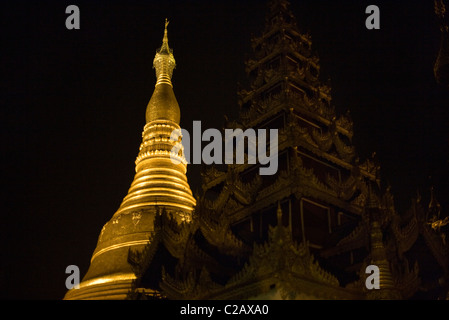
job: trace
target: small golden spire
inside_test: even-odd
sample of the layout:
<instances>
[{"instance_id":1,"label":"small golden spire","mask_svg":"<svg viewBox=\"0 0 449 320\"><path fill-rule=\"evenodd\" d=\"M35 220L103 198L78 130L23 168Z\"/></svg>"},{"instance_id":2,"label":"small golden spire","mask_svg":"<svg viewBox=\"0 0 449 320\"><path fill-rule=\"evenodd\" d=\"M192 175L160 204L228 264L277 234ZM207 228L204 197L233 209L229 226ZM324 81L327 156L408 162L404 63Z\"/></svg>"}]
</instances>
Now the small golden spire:
<instances>
[{"instance_id":1,"label":"small golden spire","mask_svg":"<svg viewBox=\"0 0 449 320\"><path fill-rule=\"evenodd\" d=\"M436 221L440 219L441 210L441 206L437 199L434 186L432 186L430 190L430 199L428 207L428 215L430 215L430 217L429 217L432 221Z\"/></svg>"},{"instance_id":2,"label":"small golden spire","mask_svg":"<svg viewBox=\"0 0 449 320\"><path fill-rule=\"evenodd\" d=\"M431 194L429 205L428 204L429 209L436 208L440 209L440 205L437 199L435 194L435 190L434 186L431 186L430 191L430 196Z\"/></svg>"},{"instance_id":3,"label":"small golden spire","mask_svg":"<svg viewBox=\"0 0 449 320\"><path fill-rule=\"evenodd\" d=\"M169 48L168 41L168 32L167 28L169 24L168 18L167 20L166 18L165 23L164 35L161 48L156 51L156 55L153 62L153 65L156 70L156 74L157 80L156 87L160 84L167 84L172 86L171 80L176 64L173 53L173 50Z\"/></svg>"},{"instance_id":4,"label":"small golden spire","mask_svg":"<svg viewBox=\"0 0 449 320\"><path fill-rule=\"evenodd\" d=\"M168 41L168 33L167 29L169 22L166 18L162 46L156 50L156 54L153 62L153 66L156 71L156 83L154 92L147 107L146 116L146 123L157 120L170 120L177 124L180 124L180 111L179 106L173 91L172 78L173 72L176 66L176 62L173 54L173 50L169 48Z\"/></svg>"},{"instance_id":5,"label":"small golden spire","mask_svg":"<svg viewBox=\"0 0 449 320\"><path fill-rule=\"evenodd\" d=\"M283 215L282 211L280 201L278 201L277 216L278 225L282 225L282 213Z\"/></svg>"},{"instance_id":6,"label":"small golden spire","mask_svg":"<svg viewBox=\"0 0 449 320\"><path fill-rule=\"evenodd\" d=\"M165 52L169 54L170 53L170 49L168 43L168 32L167 28L169 24L169 22L167 18L165 20L165 27L163 41L162 45L159 51L159 53Z\"/></svg>"}]
</instances>

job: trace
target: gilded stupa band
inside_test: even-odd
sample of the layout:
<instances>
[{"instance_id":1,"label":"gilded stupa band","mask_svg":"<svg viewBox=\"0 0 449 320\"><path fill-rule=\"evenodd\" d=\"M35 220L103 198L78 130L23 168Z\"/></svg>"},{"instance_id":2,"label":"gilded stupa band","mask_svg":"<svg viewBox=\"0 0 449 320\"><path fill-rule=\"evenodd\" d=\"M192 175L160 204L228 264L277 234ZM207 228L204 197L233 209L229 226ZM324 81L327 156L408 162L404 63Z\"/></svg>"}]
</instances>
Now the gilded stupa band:
<instances>
[{"instance_id":1,"label":"gilded stupa band","mask_svg":"<svg viewBox=\"0 0 449 320\"><path fill-rule=\"evenodd\" d=\"M110 221L104 225L98 240L97 246L93 254L90 267L80 286L80 289L72 289L66 295L65 299L124 299L130 288L132 282L136 277L127 260L129 249L139 250L149 243L149 239L154 231L154 221L156 214L160 213L162 209L179 223L191 221L191 215L196 203L186 177L187 165L182 149L173 155L174 146L183 138L180 134L180 109L174 93L171 79L176 63L172 51L168 45L168 21L166 20L163 40L161 48L157 50L153 63L156 70L156 85L146 111L146 124L142 133L143 138L135 164L136 174L127 195L123 200L119 208ZM173 131L178 134L178 142L171 139Z\"/></svg>"}]
</instances>

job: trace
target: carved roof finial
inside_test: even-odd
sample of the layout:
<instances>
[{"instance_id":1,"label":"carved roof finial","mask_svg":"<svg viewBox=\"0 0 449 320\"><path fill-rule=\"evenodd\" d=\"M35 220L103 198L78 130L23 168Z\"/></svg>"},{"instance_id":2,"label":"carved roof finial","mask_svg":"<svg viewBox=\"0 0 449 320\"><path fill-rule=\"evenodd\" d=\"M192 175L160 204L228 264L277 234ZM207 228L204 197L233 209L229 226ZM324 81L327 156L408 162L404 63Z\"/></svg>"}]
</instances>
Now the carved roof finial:
<instances>
[{"instance_id":1,"label":"carved roof finial","mask_svg":"<svg viewBox=\"0 0 449 320\"><path fill-rule=\"evenodd\" d=\"M282 211L280 201L278 201L277 216L277 221L279 226L282 225Z\"/></svg>"},{"instance_id":2,"label":"carved roof finial","mask_svg":"<svg viewBox=\"0 0 449 320\"><path fill-rule=\"evenodd\" d=\"M146 116L146 122L148 123L155 120L170 120L178 124L179 124L181 116L179 106L173 91L172 78L173 72L176 66L176 62L173 54L173 50L169 48L168 41L168 35L167 28L169 23L166 18L162 46L156 50L156 54L153 62L153 66L156 71L156 87L151 99L147 107Z\"/></svg>"},{"instance_id":3,"label":"carved roof finial","mask_svg":"<svg viewBox=\"0 0 449 320\"><path fill-rule=\"evenodd\" d=\"M161 48L159 52L162 53L164 51L168 53L170 52L170 49L168 43L168 31L167 26L168 28L169 22L167 18L165 20L165 26L163 39L163 43Z\"/></svg>"},{"instance_id":4,"label":"carved roof finial","mask_svg":"<svg viewBox=\"0 0 449 320\"><path fill-rule=\"evenodd\" d=\"M435 189L433 185L430 189L430 199L428 207L432 219L437 220L440 218L441 208L440 204L437 199L435 193Z\"/></svg>"}]
</instances>

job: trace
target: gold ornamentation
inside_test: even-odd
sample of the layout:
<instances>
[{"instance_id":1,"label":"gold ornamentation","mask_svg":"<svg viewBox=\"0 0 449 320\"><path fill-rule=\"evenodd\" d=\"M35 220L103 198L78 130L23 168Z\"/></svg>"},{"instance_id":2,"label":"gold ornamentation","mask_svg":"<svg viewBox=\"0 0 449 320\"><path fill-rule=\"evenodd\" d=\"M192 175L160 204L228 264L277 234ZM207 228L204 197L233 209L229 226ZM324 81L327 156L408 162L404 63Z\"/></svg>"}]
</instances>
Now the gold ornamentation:
<instances>
[{"instance_id":1,"label":"gold ornamentation","mask_svg":"<svg viewBox=\"0 0 449 320\"><path fill-rule=\"evenodd\" d=\"M144 249L155 250L150 241L162 241L172 254L179 257L185 252L184 247L189 228L177 227L170 222L162 223L159 234L153 237L156 225L169 216L179 225L188 224L191 220L192 212L196 204L188 183L186 175L186 163L182 148L176 155L172 151L176 143L183 138L179 136L178 141L174 141L170 138L174 130L179 130L180 113L179 106L174 94L171 79L176 63L172 51L169 47L167 33L168 21L166 21L162 46L157 50L153 63L156 70L157 83L147 108L146 117L147 122L142 133L142 141L136 161L136 174L127 195L123 200L119 208L110 221L103 228L87 274L84 279L83 291L78 292L79 297L90 295L89 290L95 290L87 287L101 284L102 288L110 288L103 293L104 299L116 295L124 296L130 288L132 278L128 277L125 284L122 280L114 281L119 277L111 275L130 273L129 266L125 252L133 252ZM139 255L131 253L130 259L139 261ZM159 212L159 207L163 207L164 219ZM151 255L147 252L144 257L151 260ZM102 293L97 294L101 299Z\"/></svg>"},{"instance_id":2,"label":"gold ornamentation","mask_svg":"<svg viewBox=\"0 0 449 320\"><path fill-rule=\"evenodd\" d=\"M316 261L305 243L298 244L293 241L288 228L282 226L278 220L278 226L269 228L269 239L265 244L255 246L252 254L242 270L237 274L226 284L226 288L235 288L244 284L248 284L269 277L276 279L276 287L280 288L282 299L292 299L304 290L297 279L306 278L316 282L336 287L340 286L337 278L322 269Z\"/></svg>"}]
</instances>

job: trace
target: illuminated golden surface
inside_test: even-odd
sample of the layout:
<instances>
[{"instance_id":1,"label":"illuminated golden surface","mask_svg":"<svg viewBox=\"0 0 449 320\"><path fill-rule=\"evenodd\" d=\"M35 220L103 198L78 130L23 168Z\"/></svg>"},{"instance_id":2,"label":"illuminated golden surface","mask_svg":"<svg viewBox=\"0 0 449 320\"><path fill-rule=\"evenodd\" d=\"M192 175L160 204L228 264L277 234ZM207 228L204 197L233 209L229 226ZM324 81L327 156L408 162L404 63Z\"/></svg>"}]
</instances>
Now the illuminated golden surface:
<instances>
[{"instance_id":1,"label":"illuminated golden surface","mask_svg":"<svg viewBox=\"0 0 449 320\"><path fill-rule=\"evenodd\" d=\"M110 221L104 225L101 231L96 248L93 254L90 267L81 284L79 289L72 289L66 295L65 299L124 299L130 290L132 281L136 278L127 260L129 249L141 249L148 244L154 228L154 219L158 208L162 208L179 222L190 222L192 212L196 204L186 177L187 165L182 148L176 155L172 151L178 141L169 138L174 130L179 130L180 112L178 104L173 91L171 79L175 63L172 51L168 46L167 27L169 22L166 22L162 47L156 53L154 64L156 71L157 83L147 108L146 115L147 123L143 129L142 142L136 161L136 173L127 195L123 200L119 208Z\"/></svg>"},{"instance_id":2,"label":"illuminated golden surface","mask_svg":"<svg viewBox=\"0 0 449 320\"><path fill-rule=\"evenodd\" d=\"M156 53L153 63L154 67L156 70L156 76L157 80L155 90L148 105L146 113L146 122L149 123L156 120L169 120L179 125L180 120L180 111L179 106L173 91L171 79L176 63L173 55L173 51L169 48L168 42L167 29L168 23L166 20L163 42L162 46Z\"/></svg>"},{"instance_id":3,"label":"illuminated golden surface","mask_svg":"<svg viewBox=\"0 0 449 320\"><path fill-rule=\"evenodd\" d=\"M126 274L116 274L105 277L93 279L89 281L85 281L80 284L80 289L73 290L73 289L68 292L65 297L66 300L79 300L77 299L89 300L110 299L121 300L125 299L130 286L135 277L134 273L130 273Z\"/></svg>"}]
</instances>

